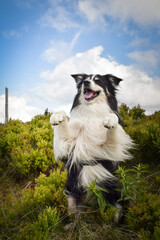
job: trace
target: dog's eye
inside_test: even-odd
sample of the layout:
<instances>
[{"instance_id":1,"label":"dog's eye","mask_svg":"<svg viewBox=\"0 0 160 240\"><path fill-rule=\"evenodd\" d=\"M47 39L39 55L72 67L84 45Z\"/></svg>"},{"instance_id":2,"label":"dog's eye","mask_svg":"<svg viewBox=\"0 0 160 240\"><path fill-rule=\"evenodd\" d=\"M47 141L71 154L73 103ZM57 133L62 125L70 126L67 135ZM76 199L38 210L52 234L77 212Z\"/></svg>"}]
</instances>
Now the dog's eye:
<instances>
[{"instance_id":1,"label":"dog's eye","mask_svg":"<svg viewBox=\"0 0 160 240\"><path fill-rule=\"evenodd\" d=\"M100 78L96 77L94 80L95 84L99 84L99 86L102 82Z\"/></svg>"},{"instance_id":2,"label":"dog's eye","mask_svg":"<svg viewBox=\"0 0 160 240\"><path fill-rule=\"evenodd\" d=\"M97 82L97 84L102 82L102 81L99 77L95 77L94 80L96 84Z\"/></svg>"}]
</instances>

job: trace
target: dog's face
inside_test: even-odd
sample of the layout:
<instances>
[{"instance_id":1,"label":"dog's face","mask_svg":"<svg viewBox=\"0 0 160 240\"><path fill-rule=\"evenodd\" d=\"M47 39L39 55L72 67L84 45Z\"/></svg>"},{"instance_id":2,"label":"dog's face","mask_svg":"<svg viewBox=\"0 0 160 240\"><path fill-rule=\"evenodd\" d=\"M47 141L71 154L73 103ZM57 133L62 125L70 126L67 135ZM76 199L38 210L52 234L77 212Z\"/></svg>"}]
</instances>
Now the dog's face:
<instances>
[{"instance_id":1,"label":"dog's face","mask_svg":"<svg viewBox=\"0 0 160 240\"><path fill-rule=\"evenodd\" d=\"M115 96L116 90L116 88L122 79L121 79L109 74L105 75L100 75L98 74L94 75L80 74L76 74L71 76L76 80L76 83L78 92L75 99L75 100L80 102L76 104L92 104L95 102L102 101L106 100L110 106L112 110L116 111L118 106L114 106L117 104Z\"/></svg>"}]
</instances>

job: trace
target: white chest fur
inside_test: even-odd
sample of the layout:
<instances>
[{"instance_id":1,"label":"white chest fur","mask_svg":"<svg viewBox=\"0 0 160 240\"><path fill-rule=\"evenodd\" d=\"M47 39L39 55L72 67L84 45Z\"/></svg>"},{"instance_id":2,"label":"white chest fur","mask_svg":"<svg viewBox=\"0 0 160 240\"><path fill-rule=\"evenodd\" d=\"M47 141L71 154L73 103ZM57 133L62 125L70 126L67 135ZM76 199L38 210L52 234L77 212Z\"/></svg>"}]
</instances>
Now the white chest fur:
<instances>
[{"instance_id":1,"label":"white chest fur","mask_svg":"<svg viewBox=\"0 0 160 240\"><path fill-rule=\"evenodd\" d=\"M115 125L113 129L109 129L104 126L104 121L109 115L109 122L114 122L114 115L109 108L106 103L101 102L93 105L80 105L72 110L69 122L64 112L56 113L58 115L54 115L51 121L59 124L55 126L54 135L54 149L55 157L61 159L65 157L66 158L71 160L71 166L74 162L75 164L82 163L89 163L98 159L105 159L117 162L126 160L131 157L128 153L128 148L132 147L132 141L119 124ZM99 181L112 177L112 176L107 170L103 168L101 164L94 166L84 166L81 175L81 184L84 186L88 186L89 183L96 178Z\"/></svg>"},{"instance_id":2,"label":"white chest fur","mask_svg":"<svg viewBox=\"0 0 160 240\"><path fill-rule=\"evenodd\" d=\"M72 155L72 160L73 162L78 161L86 162L87 161L92 161L96 158L106 158L106 152L104 155L103 148L104 144L106 144L108 130L104 127L103 122L103 120L107 112L106 104L101 104L101 106L97 105L97 108L93 107L93 105L90 105L85 107L83 106L73 110L71 114L71 118L70 119L69 124L71 131L70 130L71 145L70 152Z\"/></svg>"}]
</instances>

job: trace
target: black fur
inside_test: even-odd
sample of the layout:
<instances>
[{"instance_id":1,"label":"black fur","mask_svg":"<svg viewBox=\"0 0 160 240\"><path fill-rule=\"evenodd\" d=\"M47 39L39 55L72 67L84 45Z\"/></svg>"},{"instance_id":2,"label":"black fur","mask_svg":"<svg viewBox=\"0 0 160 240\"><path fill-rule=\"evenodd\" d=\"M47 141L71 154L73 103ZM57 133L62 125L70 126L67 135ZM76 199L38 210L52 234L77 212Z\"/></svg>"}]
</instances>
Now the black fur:
<instances>
[{"instance_id":1,"label":"black fur","mask_svg":"<svg viewBox=\"0 0 160 240\"><path fill-rule=\"evenodd\" d=\"M89 164L78 165L78 166L75 164L73 164L70 170L70 164L67 164L68 167L67 168L68 171L67 182L65 189L65 191L66 195L71 196L72 196L76 199L77 203L77 204L81 202L84 194L84 189L83 188L78 186L78 179L84 165L85 166ZM113 205L119 200L121 195L119 194L121 193L116 190L120 188L120 185L116 183L118 182L112 180L112 182L109 181L100 183L98 185L107 190L107 193L102 191L102 193L107 202ZM102 164L104 168L106 168L110 173L114 174L114 173L117 169L117 165L115 165L115 163L108 160L98 160L97 158L97 163L94 162L90 165Z\"/></svg>"}]
</instances>

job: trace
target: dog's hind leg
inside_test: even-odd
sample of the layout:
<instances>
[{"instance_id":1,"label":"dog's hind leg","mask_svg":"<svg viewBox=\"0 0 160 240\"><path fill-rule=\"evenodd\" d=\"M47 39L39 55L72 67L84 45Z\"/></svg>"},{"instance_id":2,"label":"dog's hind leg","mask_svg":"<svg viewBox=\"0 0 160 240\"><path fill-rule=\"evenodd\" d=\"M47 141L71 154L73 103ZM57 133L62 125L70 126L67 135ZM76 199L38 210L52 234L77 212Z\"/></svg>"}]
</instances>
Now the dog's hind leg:
<instances>
[{"instance_id":1,"label":"dog's hind leg","mask_svg":"<svg viewBox=\"0 0 160 240\"><path fill-rule=\"evenodd\" d=\"M67 197L68 203L68 211L71 213L76 213L77 209L77 201L73 196L69 196Z\"/></svg>"},{"instance_id":2,"label":"dog's hind leg","mask_svg":"<svg viewBox=\"0 0 160 240\"><path fill-rule=\"evenodd\" d=\"M118 224L121 222L123 214L123 208L120 204L116 203L115 205L116 211L114 218L115 223Z\"/></svg>"}]
</instances>

